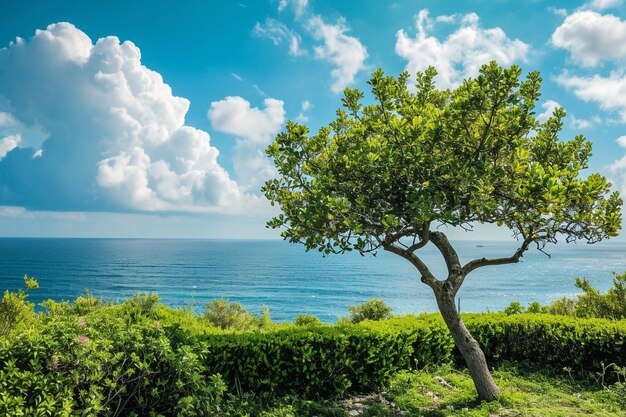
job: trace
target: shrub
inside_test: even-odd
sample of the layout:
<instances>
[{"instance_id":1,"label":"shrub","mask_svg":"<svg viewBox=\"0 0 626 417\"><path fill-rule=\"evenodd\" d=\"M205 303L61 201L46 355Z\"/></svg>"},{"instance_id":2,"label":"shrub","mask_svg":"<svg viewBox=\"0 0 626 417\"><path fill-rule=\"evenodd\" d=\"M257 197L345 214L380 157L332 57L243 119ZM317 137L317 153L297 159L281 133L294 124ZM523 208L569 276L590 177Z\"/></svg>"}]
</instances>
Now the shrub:
<instances>
[{"instance_id":1,"label":"shrub","mask_svg":"<svg viewBox=\"0 0 626 417\"><path fill-rule=\"evenodd\" d=\"M0 415L178 415L201 416L212 415L225 389L221 377L207 374L203 365L204 351L198 345L180 344L174 349L165 330L145 323L131 324L99 312L79 319L70 318L60 319L36 332L0 342Z\"/></svg>"},{"instance_id":2,"label":"shrub","mask_svg":"<svg viewBox=\"0 0 626 417\"><path fill-rule=\"evenodd\" d=\"M438 331L431 331L430 323L420 321L418 327L384 326L378 327L374 325L382 322L372 322L366 326L347 324L333 326L295 327L264 333L256 332L201 336L200 340L206 344L208 351L205 362L208 372L221 374L230 388L237 387L239 391L268 392L278 395L293 394L316 398L341 396L347 392L364 392L380 389L393 373L401 369L413 369L418 362L422 365L451 359L452 340L443 330L442 323L437 324ZM431 351L438 351L437 355L431 355Z\"/></svg>"},{"instance_id":3,"label":"shrub","mask_svg":"<svg viewBox=\"0 0 626 417\"><path fill-rule=\"evenodd\" d=\"M39 287L37 280L24 275L24 282L26 289L15 292L5 291L3 298L0 301L0 336L6 335L15 328L20 325L24 325L30 322L34 319L34 304L26 301L28 295L28 291Z\"/></svg>"},{"instance_id":4,"label":"shrub","mask_svg":"<svg viewBox=\"0 0 626 417\"><path fill-rule=\"evenodd\" d=\"M541 314L523 314L507 316L501 314L469 315L465 321L469 330L481 345L491 362L505 360L552 366L559 368L567 367L581 371L597 371L602 369L603 364L614 363L619 366L626 366L626 321L616 321L601 319L587 319Z\"/></svg>"},{"instance_id":5,"label":"shrub","mask_svg":"<svg viewBox=\"0 0 626 417\"><path fill-rule=\"evenodd\" d=\"M298 314L294 320L294 325L299 326L304 326L321 325L322 323L319 318L314 315L310 314Z\"/></svg>"},{"instance_id":6,"label":"shrub","mask_svg":"<svg viewBox=\"0 0 626 417\"><path fill-rule=\"evenodd\" d=\"M506 309L505 307L504 313L507 315L520 314L524 312L525 310L521 303L517 302L512 302Z\"/></svg>"},{"instance_id":7,"label":"shrub","mask_svg":"<svg viewBox=\"0 0 626 417\"><path fill-rule=\"evenodd\" d=\"M161 301L157 294L150 294L135 292L132 299L125 300L122 306L123 314L133 320L138 320L140 316L146 317L150 316L155 306Z\"/></svg>"},{"instance_id":8,"label":"shrub","mask_svg":"<svg viewBox=\"0 0 626 417\"><path fill-rule=\"evenodd\" d=\"M89 290L85 290L85 294L76 298L76 299L71 307L73 313L80 316L85 315L91 312L96 310L104 305L102 298L96 297Z\"/></svg>"},{"instance_id":9,"label":"shrub","mask_svg":"<svg viewBox=\"0 0 626 417\"><path fill-rule=\"evenodd\" d=\"M571 316L575 315L576 309L576 301L572 299L568 298L564 296L560 299L553 302L548 308L549 313L554 315L558 315Z\"/></svg>"},{"instance_id":10,"label":"shrub","mask_svg":"<svg viewBox=\"0 0 626 417\"><path fill-rule=\"evenodd\" d=\"M381 320L389 318L391 315L392 308L388 307L382 300L376 299L372 299L358 306L349 306L350 317L349 318L351 322L356 323L366 320Z\"/></svg>"},{"instance_id":11,"label":"shrub","mask_svg":"<svg viewBox=\"0 0 626 417\"><path fill-rule=\"evenodd\" d=\"M243 330L250 329L254 323L254 317L238 302L230 302L226 299L216 299L206 305L206 309L205 318L214 325L222 329L228 329Z\"/></svg>"},{"instance_id":12,"label":"shrub","mask_svg":"<svg viewBox=\"0 0 626 417\"><path fill-rule=\"evenodd\" d=\"M529 313L536 314L542 314L549 313L549 309L547 306L543 306L538 302L536 301L531 303L528 307L526 311Z\"/></svg>"},{"instance_id":13,"label":"shrub","mask_svg":"<svg viewBox=\"0 0 626 417\"><path fill-rule=\"evenodd\" d=\"M565 297L555 301L548 306L542 306L537 302L533 302L528 308L527 312L532 313L548 313L558 315L574 316L590 318L622 319L626 319L626 272L620 275L614 272L613 285L606 293L602 293L591 285L591 284L586 278L576 278L576 287L583 290L584 294L578 296L576 300ZM515 302L508 307L504 311L507 315L523 313L524 309L519 303Z\"/></svg>"},{"instance_id":14,"label":"shrub","mask_svg":"<svg viewBox=\"0 0 626 417\"><path fill-rule=\"evenodd\" d=\"M604 294L593 287L587 279L581 278L576 278L576 286L584 291L584 294L579 296L576 305L576 315L582 317L595 317L613 319L626 319L626 272L620 275L613 272L613 288L611 288Z\"/></svg>"}]
</instances>

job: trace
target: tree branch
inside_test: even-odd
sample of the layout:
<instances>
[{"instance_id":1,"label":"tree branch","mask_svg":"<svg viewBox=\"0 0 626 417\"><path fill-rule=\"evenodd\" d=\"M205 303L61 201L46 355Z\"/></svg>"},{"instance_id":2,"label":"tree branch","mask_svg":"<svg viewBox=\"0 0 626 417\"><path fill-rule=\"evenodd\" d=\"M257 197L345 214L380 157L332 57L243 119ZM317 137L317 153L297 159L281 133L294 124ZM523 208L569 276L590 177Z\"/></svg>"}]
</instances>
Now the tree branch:
<instances>
[{"instance_id":1,"label":"tree branch","mask_svg":"<svg viewBox=\"0 0 626 417\"><path fill-rule=\"evenodd\" d=\"M429 230L430 222L424 222L421 231L417 235L419 236L420 240L417 242L414 241L412 245L407 248L407 252L412 253L425 246L429 242L430 238Z\"/></svg>"},{"instance_id":2,"label":"tree branch","mask_svg":"<svg viewBox=\"0 0 626 417\"><path fill-rule=\"evenodd\" d=\"M508 264L513 263L517 263L529 246L534 240L533 238L529 237L524 240L522 244L515 252L511 257L495 258L491 259L483 258L473 260L464 265L462 269L463 274L465 275L478 268L486 266Z\"/></svg>"},{"instance_id":3,"label":"tree branch","mask_svg":"<svg viewBox=\"0 0 626 417\"><path fill-rule=\"evenodd\" d=\"M436 279L427 266L418 256L413 253L403 249L391 243L383 246L385 250L391 252L400 256L411 262L421 274L421 281L429 286L434 289L440 285L440 281Z\"/></svg>"},{"instance_id":4,"label":"tree branch","mask_svg":"<svg viewBox=\"0 0 626 417\"><path fill-rule=\"evenodd\" d=\"M458 275L462 272L460 262L458 255L450 243L445 234L441 232L436 231L434 232L430 232L430 239L433 243L438 249L441 253L445 261L447 268L449 276L454 276Z\"/></svg>"}]
</instances>

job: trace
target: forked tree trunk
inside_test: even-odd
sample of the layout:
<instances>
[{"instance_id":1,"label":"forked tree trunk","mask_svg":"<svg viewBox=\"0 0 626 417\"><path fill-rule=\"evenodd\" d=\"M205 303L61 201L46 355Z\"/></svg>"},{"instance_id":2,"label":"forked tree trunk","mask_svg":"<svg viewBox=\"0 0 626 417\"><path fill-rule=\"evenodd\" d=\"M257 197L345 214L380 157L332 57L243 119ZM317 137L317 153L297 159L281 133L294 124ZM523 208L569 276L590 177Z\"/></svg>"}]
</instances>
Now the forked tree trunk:
<instances>
[{"instance_id":1,"label":"forked tree trunk","mask_svg":"<svg viewBox=\"0 0 626 417\"><path fill-rule=\"evenodd\" d=\"M455 307L454 299L454 295L442 288L434 290L439 309L448 328L451 333L455 343L466 363L480 399L486 401L493 401L498 399L499 391L489 371L485 357L477 341L475 340L467 329Z\"/></svg>"}]
</instances>

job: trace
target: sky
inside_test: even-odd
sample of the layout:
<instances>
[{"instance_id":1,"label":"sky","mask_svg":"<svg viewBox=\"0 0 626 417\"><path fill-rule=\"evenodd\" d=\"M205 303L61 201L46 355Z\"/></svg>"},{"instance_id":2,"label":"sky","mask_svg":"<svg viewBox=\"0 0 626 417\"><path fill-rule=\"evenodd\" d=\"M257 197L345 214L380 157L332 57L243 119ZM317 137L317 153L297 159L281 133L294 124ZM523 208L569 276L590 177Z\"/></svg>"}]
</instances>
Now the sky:
<instances>
[{"instance_id":1,"label":"sky","mask_svg":"<svg viewBox=\"0 0 626 417\"><path fill-rule=\"evenodd\" d=\"M406 70L413 74L434 65L439 71L436 81L441 88L454 88L493 58L504 66L520 65L525 73L538 70L543 78L542 93L536 112L542 121L558 106L568 111L562 140L583 133L594 145L589 172L601 172L626 197L626 5L624 0L561 1L389 1L264 0L216 1L205 0L165 1L25 1L0 3L0 236L231 238L273 238L279 233L265 228L265 222L275 213L259 191L262 184L276 173L263 151L289 119L306 124L314 131L332 121L345 87L367 89L368 76L379 67L392 76ZM473 233L452 234L458 238L490 239L508 237L508 232L480 227Z\"/></svg>"}]
</instances>

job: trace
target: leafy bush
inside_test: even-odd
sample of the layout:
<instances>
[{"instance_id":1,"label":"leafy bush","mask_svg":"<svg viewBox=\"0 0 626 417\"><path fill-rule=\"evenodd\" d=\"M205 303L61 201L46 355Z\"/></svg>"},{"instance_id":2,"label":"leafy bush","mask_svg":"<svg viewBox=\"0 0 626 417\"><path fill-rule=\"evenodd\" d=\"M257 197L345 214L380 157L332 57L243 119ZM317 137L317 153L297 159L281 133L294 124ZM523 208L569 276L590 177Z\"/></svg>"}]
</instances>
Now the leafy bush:
<instances>
[{"instance_id":1,"label":"leafy bush","mask_svg":"<svg viewBox=\"0 0 626 417\"><path fill-rule=\"evenodd\" d=\"M452 339L443 331L441 322L436 326L440 331L431 331L429 323L420 322L422 326L417 328L411 327L376 326L370 321L368 326L345 324L333 326L295 327L264 333L215 334L199 338L208 348L205 365L211 373L220 373L231 388L237 386L244 392L270 392L277 395L292 394L325 398L339 396L349 391L361 392L379 389L395 371L402 369L412 369L418 362L422 365L451 359ZM415 351L423 346L427 355ZM431 355L432 350L439 351L439 355ZM421 362L422 358L432 362Z\"/></svg>"},{"instance_id":2,"label":"leafy bush","mask_svg":"<svg viewBox=\"0 0 626 417\"><path fill-rule=\"evenodd\" d=\"M305 326L320 325L322 324L318 317L314 315L310 314L298 314L294 320L294 325L299 326Z\"/></svg>"},{"instance_id":3,"label":"leafy bush","mask_svg":"<svg viewBox=\"0 0 626 417\"><path fill-rule=\"evenodd\" d=\"M618 321L602 319L587 319L541 314L521 314L508 316L501 314L485 314L481 315L466 315L465 322L470 331L483 348L486 355L491 362L505 360L560 367L568 367L576 370L594 372L602 369L603 365L613 363L620 366L626 365L626 321Z\"/></svg>"},{"instance_id":4,"label":"leafy bush","mask_svg":"<svg viewBox=\"0 0 626 417\"><path fill-rule=\"evenodd\" d=\"M304 315L297 318L297 325L271 323L268 312L256 320L237 303L215 300L206 313L216 313L211 324L204 318L159 304L156 296L138 294L119 305L87 301L77 304L45 302L46 311L36 316L30 305L27 316L29 332L12 332L0 337L0 415L133 415L238 415L236 410L220 414L216 411L227 395L236 395L244 401L246 397L296 395L306 398L330 398L353 392L375 391L383 387L395 372L461 360L440 314L398 317L377 321L365 320L357 324L344 321L332 326L305 325L320 322L315 316ZM615 364L612 369L623 369L626 356L626 321L575 318L543 314L464 314L464 320L492 363L512 361L590 372L604 372L608 364ZM213 326L225 322L224 330ZM624 389L618 383L613 389Z\"/></svg>"},{"instance_id":5,"label":"leafy bush","mask_svg":"<svg viewBox=\"0 0 626 417\"><path fill-rule=\"evenodd\" d=\"M521 303L517 302L512 302L506 309L505 307L504 313L507 315L519 314L523 313L526 309L523 307Z\"/></svg>"},{"instance_id":6,"label":"leafy bush","mask_svg":"<svg viewBox=\"0 0 626 417\"><path fill-rule=\"evenodd\" d=\"M356 323L366 320L382 320L390 317L392 309L384 303L384 301L377 299L372 299L358 306L349 306L350 317L349 318L351 322Z\"/></svg>"},{"instance_id":7,"label":"leafy bush","mask_svg":"<svg viewBox=\"0 0 626 417\"><path fill-rule=\"evenodd\" d=\"M576 300L567 297L563 297L553 302L548 306L542 306L539 302L534 302L530 304L527 310L518 302L511 303L504 311L507 315L523 313L525 310L529 313L548 313L558 315L574 316L587 318L626 319L626 272L620 275L614 272L613 285L606 293L602 293L598 290L585 278L576 278L576 287L583 290L584 294L578 296Z\"/></svg>"},{"instance_id":8,"label":"leafy bush","mask_svg":"<svg viewBox=\"0 0 626 417\"><path fill-rule=\"evenodd\" d=\"M216 299L206 305L206 309L205 318L214 325L222 329L227 329L246 330L252 328L254 321L254 317L238 302L230 302L226 299Z\"/></svg>"},{"instance_id":9,"label":"leafy bush","mask_svg":"<svg viewBox=\"0 0 626 417\"><path fill-rule=\"evenodd\" d=\"M572 299L568 298L564 296L560 299L553 302L547 308L549 313L552 314L557 315L572 316L576 314L576 301Z\"/></svg>"},{"instance_id":10,"label":"leafy bush","mask_svg":"<svg viewBox=\"0 0 626 417\"><path fill-rule=\"evenodd\" d=\"M543 306L538 302L536 301L531 303L528 307L526 311L529 313L536 314L544 314L549 313L549 308L545 306Z\"/></svg>"},{"instance_id":11,"label":"leafy bush","mask_svg":"<svg viewBox=\"0 0 626 417\"><path fill-rule=\"evenodd\" d=\"M620 275L613 272L613 288L611 288L604 294L594 288L588 280L583 278L576 278L576 286L584 291L584 294L578 297L578 301L576 305L576 315L582 317L595 317L613 319L626 319L626 272Z\"/></svg>"},{"instance_id":12,"label":"leafy bush","mask_svg":"<svg viewBox=\"0 0 626 417\"><path fill-rule=\"evenodd\" d=\"M108 415L112 416L131 415L182 415L197 416L212 415L226 389L220 376L207 374L203 364L205 352L200 345L180 344L174 348L169 339L167 331L154 323L129 324L104 312L77 318L72 316L58 317L49 325L30 333L0 342L0 415Z\"/></svg>"},{"instance_id":13,"label":"leafy bush","mask_svg":"<svg viewBox=\"0 0 626 417\"><path fill-rule=\"evenodd\" d=\"M6 335L17 326L26 324L34 319L34 304L26 301L28 295L28 291L39 287L37 280L24 275L24 282L26 289L15 292L5 291L3 298L0 301L0 336Z\"/></svg>"}]
</instances>

